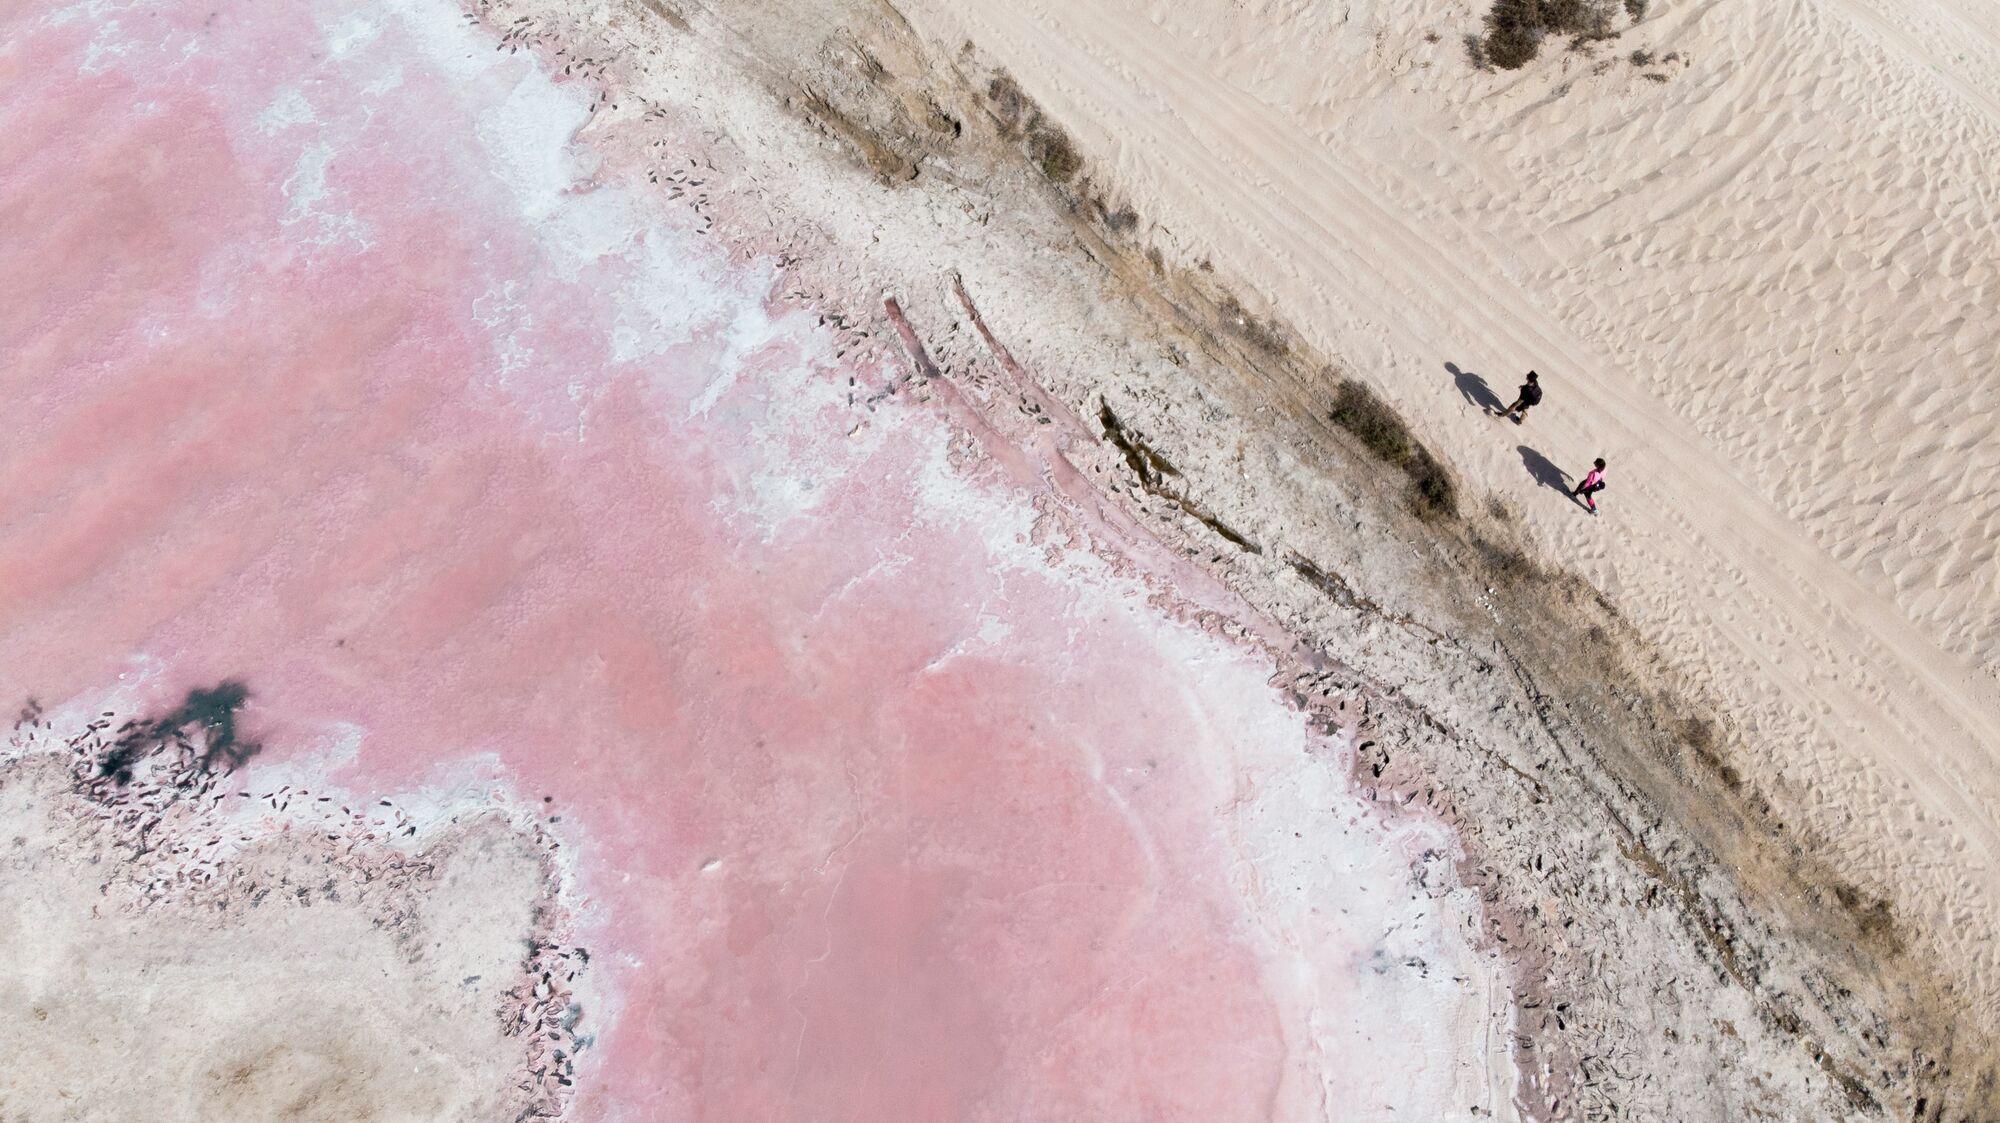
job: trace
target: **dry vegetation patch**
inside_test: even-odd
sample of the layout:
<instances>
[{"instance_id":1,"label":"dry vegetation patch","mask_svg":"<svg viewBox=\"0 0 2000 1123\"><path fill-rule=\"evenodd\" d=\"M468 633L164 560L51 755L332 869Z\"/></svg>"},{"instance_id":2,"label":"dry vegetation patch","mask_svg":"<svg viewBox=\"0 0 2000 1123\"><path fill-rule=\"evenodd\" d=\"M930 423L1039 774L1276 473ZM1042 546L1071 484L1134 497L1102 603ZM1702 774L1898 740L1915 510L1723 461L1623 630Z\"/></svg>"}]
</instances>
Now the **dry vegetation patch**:
<instances>
[{"instance_id":1,"label":"dry vegetation patch","mask_svg":"<svg viewBox=\"0 0 2000 1123\"><path fill-rule=\"evenodd\" d=\"M1468 38L1468 48L1476 65L1517 70L1535 58L1548 35L1569 35L1578 44L1613 38L1618 34L1617 19L1621 11L1631 23L1639 20L1645 9L1644 0L1495 0L1485 19L1485 34Z\"/></svg>"},{"instance_id":2,"label":"dry vegetation patch","mask_svg":"<svg viewBox=\"0 0 2000 1123\"><path fill-rule=\"evenodd\" d=\"M1072 141L1060 125L1049 119L1005 72L993 76L988 83L987 95L1005 138L1023 143L1035 165L1047 179L1058 185L1068 184L1081 170L1083 162Z\"/></svg>"},{"instance_id":3,"label":"dry vegetation patch","mask_svg":"<svg viewBox=\"0 0 2000 1123\"><path fill-rule=\"evenodd\" d=\"M1456 488L1447 470L1414 436L1400 415L1361 381L1346 377L1340 383L1329 419L1357 438L1371 454L1403 471L1410 478L1419 515L1452 517L1457 514Z\"/></svg>"}]
</instances>

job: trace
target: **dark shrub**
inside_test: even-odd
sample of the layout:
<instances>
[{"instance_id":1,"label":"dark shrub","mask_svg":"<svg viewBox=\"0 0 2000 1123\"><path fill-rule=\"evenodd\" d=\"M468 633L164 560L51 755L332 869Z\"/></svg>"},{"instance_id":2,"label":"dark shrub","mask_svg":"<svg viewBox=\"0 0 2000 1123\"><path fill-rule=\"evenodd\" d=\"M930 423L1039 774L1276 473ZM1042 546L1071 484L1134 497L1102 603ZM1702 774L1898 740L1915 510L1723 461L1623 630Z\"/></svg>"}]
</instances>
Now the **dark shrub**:
<instances>
[{"instance_id":1,"label":"dark shrub","mask_svg":"<svg viewBox=\"0 0 2000 1123\"><path fill-rule=\"evenodd\" d=\"M1032 126L1028 139L1029 152L1044 175L1055 183L1062 184L1073 178L1082 165L1082 160L1065 132L1053 125L1039 120Z\"/></svg>"},{"instance_id":2,"label":"dark shrub","mask_svg":"<svg viewBox=\"0 0 2000 1123\"><path fill-rule=\"evenodd\" d=\"M1481 44L1481 53L1488 64L1503 69L1518 69L1535 57L1545 36L1549 34L1571 34L1584 41L1612 37L1611 23L1614 0L1495 0L1486 17L1486 33ZM1625 0L1629 13L1632 0Z\"/></svg>"},{"instance_id":3,"label":"dark shrub","mask_svg":"<svg viewBox=\"0 0 2000 1123\"><path fill-rule=\"evenodd\" d=\"M1403 471L1410 478L1418 513L1428 516L1456 514L1455 486L1447 470L1413 437L1403 419L1362 382L1349 378L1341 381L1330 416L1332 421L1356 437L1369 452Z\"/></svg>"},{"instance_id":4,"label":"dark shrub","mask_svg":"<svg viewBox=\"0 0 2000 1123\"><path fill-rule=\"evenodd\" d=\"M1382 459L1400 467L1410 454L1412 439L1403 420L1366 385L1353 379L1343 379L1337 392L1331 415L1333 421L1358 438L1367 449Z\"/></svg>"}]
</instances>

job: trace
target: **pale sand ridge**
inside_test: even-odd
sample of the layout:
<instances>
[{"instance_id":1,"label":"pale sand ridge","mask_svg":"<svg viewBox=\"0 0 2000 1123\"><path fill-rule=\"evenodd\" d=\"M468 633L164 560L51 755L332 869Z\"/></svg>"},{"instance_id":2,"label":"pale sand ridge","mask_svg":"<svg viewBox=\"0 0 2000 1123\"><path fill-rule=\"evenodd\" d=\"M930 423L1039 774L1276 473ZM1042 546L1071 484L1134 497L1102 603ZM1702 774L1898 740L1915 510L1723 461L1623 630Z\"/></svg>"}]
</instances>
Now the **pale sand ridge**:
<instances>
[{"instance_id":1,"label":"pale sand ridge","mask_svg":"<svg viewBox=\"0 0 2000 1123\"><path fill-rule=\"evenodd\" d=\"M1991 953L1976 936L2000 917L1996 669L2000 452L1995 430L1992 216L2000 143L1993 114L1992 17L1967 7L1905 18L1863 3L1757 9L1655 2L1649 19L1588 58L1555 43L1518 75L1483 75L1468 68L1458 38L1478 24L1468 4L1354 4L1341 11L1205 4L912 4L913 21L941 43L970 40L1062 122L1165 243L1239 278L1307 337L1414 414L1475 491L1492 487L1519 507L1550 555L1606 588L1691 676L1724 698L1756 756L1745 768L1760 785L1794 797L1808 826L1874 889L1887 890L1991 979ZM1550 399L1520 430L1476 415L1454 390L1444 362L1480 373L1503 399L1528 365L1549 375ZM1520 444L1577 473L1597 453L1612 460L1605 519L1593 524L1524 477ZM1639 68L1626 55L1640 48L1681 59ZM1924 52L1960 45L1940 70Z\"/></svg>"}]
</instances>

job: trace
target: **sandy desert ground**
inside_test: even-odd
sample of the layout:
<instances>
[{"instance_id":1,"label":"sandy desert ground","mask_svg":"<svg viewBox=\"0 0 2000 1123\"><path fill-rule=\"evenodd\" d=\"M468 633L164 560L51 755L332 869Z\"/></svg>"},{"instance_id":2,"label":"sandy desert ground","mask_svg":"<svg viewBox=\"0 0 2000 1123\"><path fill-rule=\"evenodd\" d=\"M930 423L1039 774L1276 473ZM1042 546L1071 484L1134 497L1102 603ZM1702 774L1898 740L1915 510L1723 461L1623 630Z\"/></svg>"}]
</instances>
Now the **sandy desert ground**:
<instances>
[{"instance_id":1,"label":"sandy desert ground","mask_svg":"<svg viewBox=\"0 0 2000 1123\"><path fill-rule=\"evenodd\" d=\"M0 17L0 377L21 434L0 459L0 686L23 706L0 781L7 834L0 1114L11 1119L2000 1119L2000 834L2000 452L1994 379L2000 16L1980 4L1650 2L1509 72L1473 65L1484 6L1419 0L1314 4L343 0L313 8L33 4ZM1532 366L1549 395L1519 428L1488 412ZM1561 490L1599 454L1613 483L1594 519ZM1371 439L1352 420L1360 386L1394 409Z\"/></svg>"},{"instance_id":2,"label":"sandy desert ground","mask_svg":"<svg viewBox=\"0 0 2000 1123\"><path fill-rule=\"evenodd\" d=\"M1379 385L1471 480L1514 503L1544 553L1614 598L1755 745L1738 766L1760 787L1784 794L1871 892L1901 888L1917 928L1969 937L1958 951L1992 979L2000 739L2000 561L1996 561L2000 320L1992 315L2000 41L1987 5L1659 5L1617 39L1497 77L1462 65L1465 5L1342 4L1243 12L1237 4L917 6L947 41L968 36L1048 107L1180 256L1216 262L1325 353ZM1579 520L1522 467L1529 447L1575 476L1598 454L1618 465L1615 525ZM1535 366L1557 387L1531 427L1499 433L1464 402L1453 369L1474 371L1510 402L1517 374Z\"/></svg>"}]
</instances>

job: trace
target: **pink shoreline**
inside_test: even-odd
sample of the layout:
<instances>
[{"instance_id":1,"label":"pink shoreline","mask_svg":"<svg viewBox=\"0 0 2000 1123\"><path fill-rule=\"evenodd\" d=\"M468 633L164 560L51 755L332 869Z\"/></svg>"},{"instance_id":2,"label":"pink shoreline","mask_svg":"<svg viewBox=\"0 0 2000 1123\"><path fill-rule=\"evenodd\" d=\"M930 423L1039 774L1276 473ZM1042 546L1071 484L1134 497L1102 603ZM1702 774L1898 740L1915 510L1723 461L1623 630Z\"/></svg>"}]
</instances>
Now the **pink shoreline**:
<instances>
[{"instance_id":1,"label":"pink shoreline","mask_svg":"<svg viewBox=\"0 0 2000 1123\"><path fill-rule=\"evenodd\" d=\"M597 1039L573 1113L579 1118L1266 1119L1301 1095L1293 1013L1271 989L1267 930L1244 911L1239 830L1218 816L1256 770L1315 740L1273 687L1268 656L1171 620L1160 590L1220 587L1099 505L1053 444L1024 455L1021 434L983 436L976 456L945 454L962 434L905 394L866 414L842 406L841 386L891 381L879 352L836 358L837 336L767 291L736 250L707 244L611 162L554 196L508 196L542 173L493 163L537 152L488 137L527 62L451 77L383 11L354 3L383 37L338 63L317 56L335 15L241 14L205 30L202 10L171 11L102 69L0 93L15 130L0 139L5 380L24 437L0 459L0 691L49 699L162 701L223 676L249 682L252 720L280 763L347 724L365 731L356 757L327 779L361 795L421 788L482 753L525 802L551 797L590 917ZM0 19L20 54L82 65L102 27ZM1144 585L1049 532L1051 517L1144 556ZM1366 892L1398 859L1378 854L1354 876ZM1367 957L1366 943L1308 953L1331 964Z\"/></svg>"}]
</instances>

